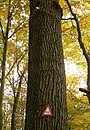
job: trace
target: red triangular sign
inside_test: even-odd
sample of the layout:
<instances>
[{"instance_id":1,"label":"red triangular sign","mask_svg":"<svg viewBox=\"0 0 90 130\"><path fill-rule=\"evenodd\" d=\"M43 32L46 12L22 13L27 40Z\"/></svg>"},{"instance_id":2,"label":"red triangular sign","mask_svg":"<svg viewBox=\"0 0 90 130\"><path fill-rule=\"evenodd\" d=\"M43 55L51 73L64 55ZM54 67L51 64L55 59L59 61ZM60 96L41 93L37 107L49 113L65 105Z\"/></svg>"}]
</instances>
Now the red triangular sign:
<instances>
[{"instance_id":1,"label":"red triangular sign","mask_svg":"<svg viewBox=\"0 0 90 130\"><path fill-rule=\"evenodd\" d=\"M42 114L42 116L52 116L52 112L49 105L48 105Z\"/></svg>"}]
</instances>

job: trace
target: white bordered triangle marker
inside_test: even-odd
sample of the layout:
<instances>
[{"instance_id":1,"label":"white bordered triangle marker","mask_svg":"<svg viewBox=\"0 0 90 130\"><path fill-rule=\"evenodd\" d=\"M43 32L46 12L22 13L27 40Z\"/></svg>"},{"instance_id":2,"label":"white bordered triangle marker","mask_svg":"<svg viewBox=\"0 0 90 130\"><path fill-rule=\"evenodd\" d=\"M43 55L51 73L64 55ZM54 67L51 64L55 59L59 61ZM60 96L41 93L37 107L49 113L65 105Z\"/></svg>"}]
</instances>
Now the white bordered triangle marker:
<instances>
[{"instance_id":1,"label":"white bordered triangle marker","mask_svg":"<svg viewBox=\"0 0 90 130\"><path fill-rule=\"evenodd\" d=\"M52 112L49 105L48 105L42 114L42 116L52 116Z\"/></svg>"}]
</instances>

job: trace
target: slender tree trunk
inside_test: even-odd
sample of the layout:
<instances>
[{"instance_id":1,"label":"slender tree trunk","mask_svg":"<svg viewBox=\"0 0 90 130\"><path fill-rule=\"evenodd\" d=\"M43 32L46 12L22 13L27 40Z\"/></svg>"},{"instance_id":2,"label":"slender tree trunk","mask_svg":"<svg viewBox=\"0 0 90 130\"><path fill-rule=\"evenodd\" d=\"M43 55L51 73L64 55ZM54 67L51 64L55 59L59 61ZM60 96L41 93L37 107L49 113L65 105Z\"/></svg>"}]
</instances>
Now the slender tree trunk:
<instances>
[{"instance_id":1,"label":"slender tree trunk","mask_svg":"<svg viewBox=\"0 0 90 130\"><path fill-rule=\"evenodd\" d=\"M2 105L3 107L3 97L4 89L5 75L5 67L6 57L6 53L7 47L5 45L4 48L3 58L2 65L2 74L1 81L0 94L0 130L2 130L3 120Z\"/></svg>"},{"instance_id":2,"label":"slender tree trunk","mask_svg":"<svg viewBox=\"0 0 90 130\"><path fill-rule=\"evenodd\" d=\"M18 103L20 95L21 87L24 74L24 71L20 77L20 79L18 87L18 91L15 97L14 96L14 101L12 114L11 125L11 130L16 130L15 125L15 119L16 115L15 117L18 105Z\"/></svg>"},{"instance_id":3,"label":"slender tree trunk","mask_svg":"<svg viewBox=\"0 0 90 130\"><path fill-rule=\"evenodd\" d=\"M86 95L88 98L89 104L90 102L90 54L88 54L85 48L84 43L82 39L82 35L80 27L79 21L75 13L74 13L69 1L70 0L65 0L73 17L73 19L74 19L76 23L78 36L78 40L80 47L82 50L82 51L87 63L87 90L83 88L79 88L80 91L86 93Z\"/></svg>"},{"instance_id":4,"label":"slender tree trunk","mask_svg":"<svg viewBox=\"0 0 90 130\"><path fill-rule=\"evenodd\" d=\"M52 0L40 0L40 2L38 2L34 0L31 4L30 25L30 29L29 27L30 32L29 39L29 54L28 75L28 81L27 96L26 113L25 130L67 130L68 126L67 125L67 118L66 97L66 83L65 76L64 63L63 50L61 34L61 12L59 8L56 8L53 3ZM42 114L48 105L49 105L52 112L53 116L42 116Z\"/></svg>"},{"instance_id":5,"label":"slender tree trunk","mask_svg":"<svg viewBox=\"0 0 90 130\"><path fill-rule=\"evenodd\" d=\"M90 91L90 57L88 55L87 66L87 70L88 68L87 73L87 90ZM90 104L90 93L88 95L87 93L88 100Z\"/></svg>"},{"instance_id":6,"label":"slender tree trunk","mask_svg":"<svg viewBox=\"0 0 90 130\"><path fill-rule=\"evenodd\" d=\"M7 21L8 19L6 30L6 34L4 38L3 36L4 42L3 52L2 63L2 67L1 65L2 69L1 81L0 92L0 130L2 130L3 122L3 111L2 113L3 99L4 90L5 78L5 73L6 63L6 59L7 47L8 37L9 31L10 17L10 4L11 0L9 0L9 4L8 13L8 17Z\"/></svg>"}]
</instances>

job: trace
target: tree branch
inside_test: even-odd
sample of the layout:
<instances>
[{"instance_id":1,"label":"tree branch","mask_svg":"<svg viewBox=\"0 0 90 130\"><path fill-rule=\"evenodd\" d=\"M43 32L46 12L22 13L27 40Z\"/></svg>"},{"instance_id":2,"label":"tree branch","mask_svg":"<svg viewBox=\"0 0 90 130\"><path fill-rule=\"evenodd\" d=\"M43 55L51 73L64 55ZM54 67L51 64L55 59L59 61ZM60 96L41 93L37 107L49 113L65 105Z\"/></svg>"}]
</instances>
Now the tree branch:
<instances>
[{"instance_id":1,"label":"tree branch","mask_svg":"<svg viewBox=\"0 0 90 130\"><path fill-rule=\"evenodd\" d=\"M86 51L84 44L82 40L82 36L80 28L80 25L78 19L76 15L73 11L69 2L69 0L64 0L66 1L70 11L72 15L73 16L76 23L78 36L78 41L81 49L82 49L84 57L85 56L88 66L88 75L87 84L88 88L87 86L88 90L81 88L79 88L80 91L86 93L86 95L88 98L89 104L90 102L90 86L89 82L90 78L89 79L90 74L89 67L90 59L89 55Z\"/></svg>"},{"instance_id":2,"label":"tree branch","mask_svg":"<svg viewBox=\"0 0 90 130\"><path fill-rule=\"evenodd\" d=\"M75 13L74 13L68 0L65 0L67 4L72 15L73 16L76 23L78 35L78 41L81 49L82 49L84 57L85 55L86 61L88 61L89 57L89 56L86 51L84 44L82 40L82 36L79 23L78 19Z\"/></svg>"},{"instance_id":3,"label":"tree branch","mask_svg":"<svg viewBox=\"0 0 90 130\"><path fill-rule=\"evenodd\" d=\"M28 20L27 18L26 20L25 20L17 26L13 32L8 38L9 39L19 30L21 29L19 28L24 22Z\"/></svg>"},{"instance_id":4,"label":"tree branch","mask_svg":"<svg viewBox=\"0 0 90 130\"><path fill-rule=\"evenodd\" d=\"M90 102L90 90L87 90L83 88L79 88L79 91L86 93L85 97L86 95L88 98L89 104Z\"/></svg>"},{"instance_id":5,"label":"tree branch","mask_svg":"<svg viewBox=\"0 0 90 130\"><path fill-rule=\"evenodd\" d=\"M74 20L74 18L62 18L62 20Z\"/></svg>"},{"instance_id":6,"label":"tree branch","mask_svg":"<svg viewBox=\"0 0 90 130\"><path fill-rule=\"evenodd\" d=\"M85 95L90 94L90 91L83 88L79 88L79 91L86 93L87 94Z\"/></svg>"},{"instance_id":7,"label":"tree branch","mask_svg":"<svg viewBox=\"0 0 90 130\"><path fill-rule=\"evenodd\" d=\"M18 64L19 64L26 54L27 52L27 50L24 50L20 56L18 58ZM5 77L7 77L10 73L13 68L17 62L17 60L15 60L13 64L7 73Z\"/></svg>"},{"instance_id":8,"label":"tree branch","mask_svg":"<svg viewBox=\"0 0 90 130\"><path fill-rule=\"evenodd\" d=\"M0 26L3 39L3 43L4 42L4 38L5 38L2 25L1 20L0 18Z\"/></svg>"}]
</instances>

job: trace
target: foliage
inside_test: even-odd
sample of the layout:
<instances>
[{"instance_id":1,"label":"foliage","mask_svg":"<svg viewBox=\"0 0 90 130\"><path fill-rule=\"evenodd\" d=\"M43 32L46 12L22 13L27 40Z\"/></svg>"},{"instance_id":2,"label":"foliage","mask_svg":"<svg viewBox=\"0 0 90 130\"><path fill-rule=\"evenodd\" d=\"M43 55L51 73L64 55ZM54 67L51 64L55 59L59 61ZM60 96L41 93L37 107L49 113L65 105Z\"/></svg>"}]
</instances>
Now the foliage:
<instances>
[{"instance_id":1,"label":"foliage","mask_svg":"<svg viewBox=\"0 0 90 130\"><path fill-rule=\"evenodd\" d=\"M11 122L12 112L14 104L15 97L18 92L18 88L20 92L18 101L18 105L17 109L18 113L16 111L15 121L16 127L19 128L21 127L24 128L24 124L23 122L23 126L22 123L25 119L25 104L26 94L27 76L27 67L28 58L27 60L28 46L28 24L29 12L29 8L26 8L27 6L29 7L29 3L28 1L20 0L11 0L11 3L9 6L9 1L7 0L4 0L0 1L0 20L3 32L4 37L5 35L7 30L7 26L8 20L9 20L9 34L8 38L7 51L6 70L5 81L4 96L3 105L4 121L3 128L8 130L11 126ZM4 44L2 33L2 31L0 31L0 38L1 36L0 45L0 57L2 63L3 46ZM24 71L24 75L21 87L21 89L19 89L20 76ZM8 7L10 6L10 9L11 17L12 18L8 19L8 11ZM22 117L22 120L21 119Z\"/></svg>"},{"instance_id":2,"label":"foliage","mask_svg":"<svg viewBox=\"0 0 90 130\"><path fill-rule=\"evenodd\" d=\"M3 127L7 129L8 130L10 129L12 111L14 100L14 94L16 94L18 89L19 75L24 70L26 71L25 72L20 92L20 94L17 111L16 114L16 128L19 129L23 126L22 125L24 121L25 111L26 90L27 80L27 67L28 67L27 63L28 59L27 55L28 49L28 29L29 7L29 0L23 1L25 0L11 0L10 11L12 12L12 16L10 20L9 31L9 35L7 49L7 55L6 70L5 85L4 96L3 107L4 119L4 123ZM79 93L78 89L80 84L81 85L86 88L86 84L82 82L84 80L86 83L87 70L87 66L86 61L83 55L78 42L78 38L75 21L73 20L62 20L62 33L63 43L64 49L65 61L69 61L72 64L73 61L73 64L77 65L78 71L82 72L82 75L79 73L71 75L67 73L69 72L66 69L67 83L67 98L68 110L69 126L71 130L81 130L90 129L90 106L89 106L87 98ZM85 43L85 47L88 53L90 54L90 37L89 39L90 33L89 29L90 25L90 1L88 0L70 0L70 3L79 20L83 41ZM2 25L4 34L5 36L7 23L8 13L8 0L0 0L0 18ZM63 18L71 18L72 16L65 1L64 0L60 0L60 4L63 10ZM0 65L2 61L3 46L4 44L1 29L0 32ZM70 65L69 68L70 70Z\"/></svg>"},{"instance_id":3,"label":"foliage","mask_svg":"<svg viewBox=\"0 0 90 130\"><path fill-rule=\"evenodd\" d=\"M76 94L76 92L72 90L70 90L66 93L68 93L67 96L68 94L67 98L68 102L68 111L69 117L68 115L69 121L69 128L72 130L83 130L88 129L90 125L89 125L90 123L90 119L89 121L90 115L90 104L89 106L88 102L87 98L86 98L82 96L77 96L79 97L75 96Z\"/></svg>"}]
</instances>

